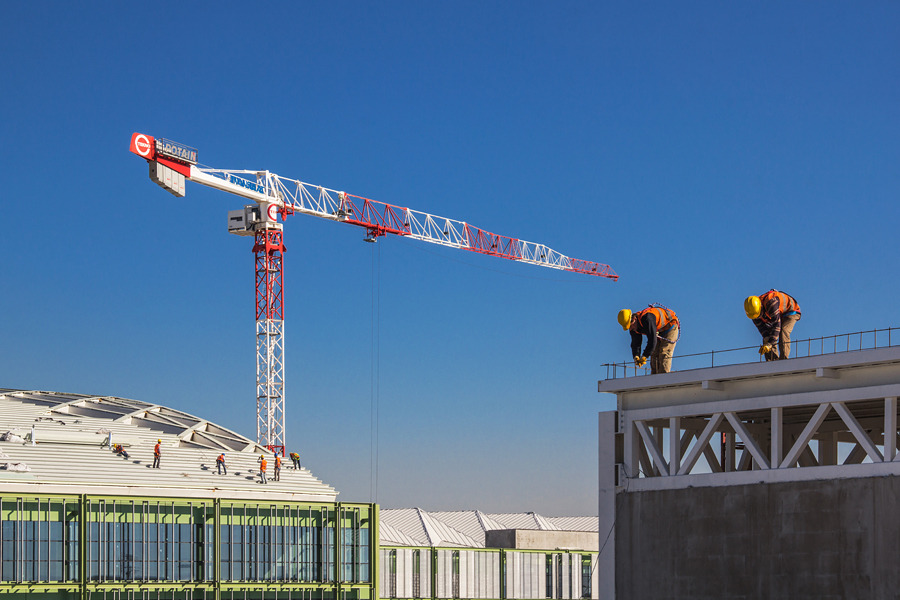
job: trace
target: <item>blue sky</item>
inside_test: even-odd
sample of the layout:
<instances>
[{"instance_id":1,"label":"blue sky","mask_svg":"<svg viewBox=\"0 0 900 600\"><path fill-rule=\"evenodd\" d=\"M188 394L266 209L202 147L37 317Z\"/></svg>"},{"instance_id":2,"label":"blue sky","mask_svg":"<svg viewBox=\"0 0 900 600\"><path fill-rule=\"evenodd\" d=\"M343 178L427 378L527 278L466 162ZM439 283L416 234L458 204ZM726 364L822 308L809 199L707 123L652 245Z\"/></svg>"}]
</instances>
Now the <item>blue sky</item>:
<instances>
[{"instance_id":1,"label":"blue sky","mask_svg":"<svg viewBox=\"0 0 900 600\"><path fill-rule=\"evenodd\" d=\"M900 5L889 2L668 3L508 2L264 3L15 3L0 5L0 162L3 206L0 386L122 396L171 405L255 437L254 287L251 242L225 232L226 212L242 205L241 199L188 183L187 198L176 199L149 181L145 163L127 151L134 130L198 147L201 163L220 168L258 169L459 220L493 232L545 244L572 257L608 263L622 276L618 282L535 267L396 238L365 245L359 229L299 215L285 223L287 439L317 475L341 491L341 499L438 510L534 511L549 515L596 514L596 412L614 408L614 400L595 391L605 363L628 359L628 337L614 321L618 309L661 302L677 310L684 328L675 355L750 346L759 338L740 307L745 296L775 287L791 292L804 308L796 339L897 325L897 224L900 183ZM377 478L371 464L374 397L378 397Z\"/></svg>"}]
</instances>

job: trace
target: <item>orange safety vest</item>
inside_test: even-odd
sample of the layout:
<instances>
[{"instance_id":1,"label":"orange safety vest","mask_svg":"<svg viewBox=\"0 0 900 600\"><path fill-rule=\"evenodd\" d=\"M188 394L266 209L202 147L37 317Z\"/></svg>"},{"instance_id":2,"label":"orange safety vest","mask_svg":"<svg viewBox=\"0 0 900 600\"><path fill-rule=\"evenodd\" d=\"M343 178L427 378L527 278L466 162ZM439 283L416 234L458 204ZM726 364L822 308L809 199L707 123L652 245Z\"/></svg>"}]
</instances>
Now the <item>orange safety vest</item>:
<instances>
[{"instance_id":1,"label":"orange safety vest","mask_svg":"<svg viewBox=\"0 0 900 600\"><path fill-rule=\"evenodd\" d=\"M768 301L773 298L777 299L778 303L778 309L781 314L792 312L800 312L800 307L796 300L788 294L772 289L760 296L760 300L764 310ZM771 315L766 314L765 317L771 318Z\"/></svg>"},{"instance_id":2,"label":"orange safety vest","mask_svg":"<svg viewBox=\"0 0 900 600\"><path fill-rule=\"evenodd\" d=\"M157 443L154 448L154 455L156 456L160 456L160 445L161 444Z\"/></svg>"},{"instance_id":3,"label":"orange safety vest","mask_svg":"<svg viewBox=\"0 0 900 600\"><path fill-rule=\"evenodd\" d=\"M217 463L223 463L225 462L223 453L222 455L221 453L218 458L217 456Z\"/></svg>"},{"instance_id":4,"label":"orange safety vest","mask_svg":"<svg viewBox=\"0 0 900 600\"><path fill-rule=\"evenodd\" d=\"M281 467L281 459L280 455L276 455L275 460L275 468L277 469Z\"/></svg>"},{"instance_id":5,"label":"orange safety vest","mask_svg":"<svg viewBox=\"0 0 900 600\"><path fill-rule=\"evenodd\" d=\"M266 472L267 462L264 458L260 462L260 471L262 472Z\"/></svg>"},{"instance_id":6,"label":"orange safety vest","mask_svg":"<svg viewBox=\"0 0 900 600\"><path fill-rule=\"evenodd\" d=\"M675 313L670 309L655 307L649 307L635 314L634 328L636 328L644 316L649 313L655 316L657 324L657 331L660 332L679 326L679 322Z\"/></svg>"}]
</instances>

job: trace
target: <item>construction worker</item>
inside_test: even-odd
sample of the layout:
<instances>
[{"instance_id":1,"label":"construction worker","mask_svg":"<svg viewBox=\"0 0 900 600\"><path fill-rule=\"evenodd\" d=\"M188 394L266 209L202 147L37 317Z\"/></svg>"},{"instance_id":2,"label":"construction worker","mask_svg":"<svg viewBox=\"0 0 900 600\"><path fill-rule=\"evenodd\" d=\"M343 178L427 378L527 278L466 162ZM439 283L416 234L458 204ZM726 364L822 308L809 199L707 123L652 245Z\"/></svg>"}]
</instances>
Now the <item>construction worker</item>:
<instances>
[{"instance_id":1,"label":"construction worker","mask_svg":"<svg viewBox=\"0 0 900 600\"><path fill-rule=\"evenodd\" d=\"M766 361L785 359L789 358L791 348L790 337L795 324L801 317L801 311L798 303L793 297L786 293L772 289L759 296L750 296L745 299L744 304L745 313L753 322L762 336L763 342L759 349L759 353L765 356Z\"/></svg>"},{"instance_id":2,"label":"construction worker","mask_svg":"<svg viewBox=\"0 0 900 600\"><path fill-rule=\"evenodd\" d=\"M125 459L129 459L129 456L122 445L117 443L113 447L113 451L117 454L115 455L121 456Z\"/></svg>"},{"instance_id":3,"label":"construction worker","mask_svg":"<svg viewBox=\"0 0 900 600\"><path fill-rule=\"evenodd\" d=\"M154 447L154 454L152 468L160 468L160 462L161 450L160 452L161 444L161 439L158 439L156 444Z\"/></svg>"},{"instance_id":4,"label":"construction worker","mask_svg":"<svg viewBox=\"0 0 900 600\"><path fill-rule=\"evenodd\" d=\"M225 457L223 452L216 459L217 470L219 475L223 474L227 475L227 468L225 462Z\"/></svg>"},{"instance_id":5,"label":"construction worker","mask_svg":"<svg viewBox=\"0 0 900 600\"><path fill-rule=\"evenodd\" d=\"M264 456L260 454L259 461L260 464L259 469L259 473L262 484L267 484L266 473L267 466L267 462Z\"/></svg>"},{"instance_id":6,"label":"construction worker","mask_svg":"<svg viewBox=\"0 0 900 600\"><path fill-rule=\"evenodd\" d=\"M274 455L274 481L280 481L281 463L282 462L280 454L276 452Z\"/></svg>"},{"instance_id":7,"label":"construction worker","mask_svg":"<svg viewBox=\"0 0 900 600\"><path fill-rule=\"evenodd\" d=\"M288 456L291 458L293 465L293 469L298 470L301 468L300 463L300 457L299 453L293 452Z\"/></svg>"},{"instance_id":8,"label":"construction worker","mask_svg":"<svg viewBox=\"0 0 900 600\"><path fill-rule=\"evenodd\" d=\"M619 311L617 319L623 330L631 332L631 349L636 367L643 367L649 357L651 370L651 374L666 373L670 371L674 348L680 333L680 324L676 314L670 309L657 304L635 313L628 309L623 309ZM640 350L642 334L647 337L647 344L642 354Z\"/></svg>"}]
</instances>

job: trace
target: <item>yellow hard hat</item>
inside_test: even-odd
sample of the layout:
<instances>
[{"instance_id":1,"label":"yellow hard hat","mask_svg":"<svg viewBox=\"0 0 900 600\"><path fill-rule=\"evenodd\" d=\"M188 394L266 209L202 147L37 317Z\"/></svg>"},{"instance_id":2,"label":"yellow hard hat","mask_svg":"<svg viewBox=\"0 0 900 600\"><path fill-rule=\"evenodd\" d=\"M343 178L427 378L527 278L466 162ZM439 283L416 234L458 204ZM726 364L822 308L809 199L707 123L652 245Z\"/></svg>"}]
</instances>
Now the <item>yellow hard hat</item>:
<instances>
[{"instance_id":1,"label":"yellow hard hat","mask_svg":"<svg viewBox=\"0 0 900 600\"><path fill-rule=\"evenodd\" d=\"M632 311L628 309L623 309L619 311L617 319L619 324L622 326L623 330L627 331L630 326L632 314Z\"/></svg>"},{"instance_id":2,"label":"yellow hard hat","mask_svg":"<svg viewBox=\"0 0 900 600\"><path fill-rule=\"evenodd\" d=\"M161 443L161 439L158 439L158 443Z\"/></svg>"},{"instance_id":3,"label":"yellow hard hat","mask_svg":"<svg viewBox=\"0 0 900 600\"><path fill-rule=\"evenodd\" d=\"M748 318L755 319L759 317L761 313L761 299L757 296L748 296L744 302L744 309Z\"/></svg>"}]
</instances>

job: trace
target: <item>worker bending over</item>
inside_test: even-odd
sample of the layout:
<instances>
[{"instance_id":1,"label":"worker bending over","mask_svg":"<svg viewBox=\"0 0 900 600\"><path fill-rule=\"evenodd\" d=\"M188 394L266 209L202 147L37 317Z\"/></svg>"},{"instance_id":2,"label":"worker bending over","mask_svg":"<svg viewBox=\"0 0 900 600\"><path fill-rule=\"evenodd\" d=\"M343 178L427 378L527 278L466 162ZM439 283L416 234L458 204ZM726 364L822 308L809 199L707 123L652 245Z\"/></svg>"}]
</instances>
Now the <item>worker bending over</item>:
<instances>
[{"instance_id":1,"label":"worker bending over","mask_svg":"<svg viewBox=\"0 0 900 600\"><path fill-rule=\"evenodd\" d=\"M674 311L660 305L650 305L649 307L634 314L628 309L622 309L618 314L618 321L625 331L629 331L631 336L631 350L636 366L643 367L649 358L650 362L651 374L666 373L670 371L674 348L679 337L680 323ZM642 354L640 350L642 334L647 337L647 344Z\"/></svg>"},{"instance_id":2,"label":"worker bending over","mask_svg":"<svg viewBox=\"0 0 900 600\"><path fill-rule=\"evenodd\" d=\"M748 296L744 303L744 308L748 318L752 319L763 338L763 343L760 347L759 353L765 356L766 361L770 361L789 358L791 347L791 333L796 323L802 317L799 305L793 297L785 293L772 289L759 296Z\"/></svg>"}]
</instances>

